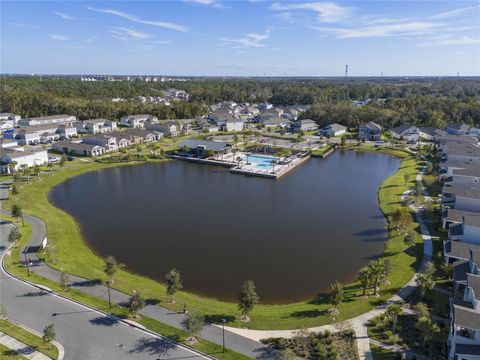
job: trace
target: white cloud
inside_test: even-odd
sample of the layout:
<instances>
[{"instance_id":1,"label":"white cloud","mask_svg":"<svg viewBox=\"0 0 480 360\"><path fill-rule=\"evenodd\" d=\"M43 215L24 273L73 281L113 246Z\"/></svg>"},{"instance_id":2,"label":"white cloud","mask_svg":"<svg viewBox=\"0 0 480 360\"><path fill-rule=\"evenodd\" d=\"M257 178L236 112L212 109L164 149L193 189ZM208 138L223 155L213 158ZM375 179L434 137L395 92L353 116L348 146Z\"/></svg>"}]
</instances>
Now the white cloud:
<instances>
[{"instance_id":1,"label":"white cloud","mask_svg":"<svg viewBox=\"0 0 480 360\"><path fill-rule=\"evenodd\" d=\"M340 38L371 38L376 37L421 35L431 33L443 26L443 24L416 21L418 22L412 22L396 24L391 24L374 26L370 26L354 28L340 28L318 27L312 27L312 28L326 33L330 33L336 35Z\"/></svg>"},{"instance_id":2,"label":"white cloud","mask_svg":"<svg viewBox=\"0 0 480 360\"><path fill-rule=\"evenodd\" d=\"M312 11L316 13L319 21L328 23L332 23L341 21L348 17L351 11L351 8L345 7L332 2L315 2L293 3L284 3L276 2L271 5L269 9L276 11L286 11L299 10Z\"/></svg>"},{"instance_id":3,"label":"white cloud","mask_svg":"<svg viewBox=\"0 0 480 360\"><path fill-rule=\"evenodd\" d=\"M73 20L76 18L74 17L61 12L55 11L54 14L55 14L66 20Z\"/></svg>"},{"instance_id":4,"label":"white cloud","mask_svg":"<svg viewBox=\"0 0 480 360\"><path fill-rule=\"evenodd\" d=\"M459 36L448 34L447 35L435 36L429 38L424 42L418 45L421 47L444 46L453 45L461 45L480 44L480 38L474 38L467 36Z\"/></svg>"},{"instance_id":5,"label":"white cloud","mask_svg":"<svg viewBox=\"0 0 480 360\"><path fill-rule=\"evenodd\" d=\"M270 37L270 29L267 29L263 34L253 33L246 34L244 37L235 39L233 38L227 38L225 37L221 39L223 43L219 45L238 45L234 48L241 47L266 47L262 42Z\"/></svg>"},{"instance_id":6,"label":"white cloud","mask_svg":"<svg viewBox=\"0 0 480 360\"><path fill-rule=\"evenodd\" d=\"M443 19L458 16L471 11L477 9L477 12L480 8L480 4L476 6L469 7L463 8L461 8L445 12L444 12L431 16L431 19Z\"/></svg>"},{"instance_id":7,"label":"white cloud","mask_svg":"<svg viewBox=\"0 0 480 360\"><path fill-rule=\"evenodd\" d=\"M163 45L170 44L173 42L170 40L155 40L153 41L152 42L152 43L157 44Z\"/></svg>"},{"instance_id":8,"label":"white cloud","mask_svg":"<svg viewBox=\"0 0 480 360\"><path fill-rule=\"evenodd\" d=\"M113 15L124 18L130 21L142 24L154 26L177 31L184 32L188 32L189 30L188 28L182 25L177 24L168 22L147 20L137 17L137 16L120 11L112 9L100 9L89 6L87 8L88 10L108 14Z\"/></svg>"},{"instance_id":9,"label":"white cloud","mask_svg":"<svg viewBox=\"0 0 480 360\"><path fill-rule=\"evenodd\" d=\"M221 3L217 0L183 0L183 2L190 3L198 4L201 5L208 6L221 9L230 8L224 4Z\"/></svg>"},{"instance_id":10,"label":"white cloud","mask_svg":"<svg viewBox=\"0 0 480 360\"><path fill-rule=\"evenodd\" d=\"M60 41L66 41L70 40L70 37L63 35L53 34L51 36L50 34L50 38L53 40Z\"/></svg>"},{"instance_id":11,"label":"white cloud","mask_svg":"<svg viewBox=\"0 0 480 360\"><path fill-rule=\"evenodd\" d=\"M39 29L40 27L35 25L24 23L20 23L14 22L9 24L17 27L26 28L35 29Z\"/></svg>"},{"instance_id":12,"label":"white cloud","mask_svg":"<svg viewBox=\"0 0 480 360\"><path fill-rule=\"evenodd\" d=\"M127 40L132 38L135 39L145 39L151 37L151 35L150 34L135 30L132 28L119 27L109 31L112 33L112 36L120 40Z\"/></svg>"},{"instance_id":13,"label":"white cloud","mask_svg":"<svg viewBox=\"0 0 480 360\"><path fill-rule=\"evenodd\" d=\"M89 43L93 42L97 39L97 35L94 35L85 39L84 40L84 41Z\"/></svg>"}]
</instances>

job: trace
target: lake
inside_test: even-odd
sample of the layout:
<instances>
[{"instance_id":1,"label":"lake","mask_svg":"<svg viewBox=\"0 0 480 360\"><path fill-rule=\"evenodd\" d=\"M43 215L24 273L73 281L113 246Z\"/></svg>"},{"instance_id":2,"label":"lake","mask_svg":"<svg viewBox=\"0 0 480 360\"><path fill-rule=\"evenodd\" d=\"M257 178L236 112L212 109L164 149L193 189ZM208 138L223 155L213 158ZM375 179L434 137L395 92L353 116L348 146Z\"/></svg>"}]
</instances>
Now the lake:
<instances>
[{"instance_id":1,"label":"lake","mask_svg":"<svg viewBox=\"0 0 480 360\"><path fill-rule=\"evenodd\" d=\"M185 289L200 295L226 300L234 300L239 287L246 279L253 279L257 286L257 291L263 303L286 303L310 298L323 291L328 291L335 280L346 282L353 280L358 270L383 252L387 236L386 222L378 206L377 191L382 182L397 170L400 163L399 159L380 154L338 151L325 159L312 158L279 180L275 180L232 174L225 168L175 161L111 168L83 174L68 180L54 188L50 194L50 201L73 216L79 224L86 243L101 257L113 255L131 271L162 281L166 272L173 267L179 269L183 277Z\"/></svg>"}]
</instances>

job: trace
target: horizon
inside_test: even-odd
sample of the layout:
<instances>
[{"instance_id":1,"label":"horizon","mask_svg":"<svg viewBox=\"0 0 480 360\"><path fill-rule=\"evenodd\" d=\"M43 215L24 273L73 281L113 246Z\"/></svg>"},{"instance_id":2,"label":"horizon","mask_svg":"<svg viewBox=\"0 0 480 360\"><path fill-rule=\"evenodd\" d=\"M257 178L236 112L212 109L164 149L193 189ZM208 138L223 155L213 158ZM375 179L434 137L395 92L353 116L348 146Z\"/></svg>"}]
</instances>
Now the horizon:
<instances>
[{"instance_id":1,"label":"horizon","mask_svg":"<svg viewBox=\"0 0 480 360\"><path fill-rule=\"evenodd\" d=\"M376 1L264 1L181 0L160 2L138 1L70 2L60 1L2 1L1 73L75 75L92 74L174 74L165 76L188 77L264 77L344 77L345 65L349 65L348 77L398 77L456 77L457 73L464 77L480 76L480 6L477 1L410 1L406 7L403 1L380 2Z\"/></svg>"}]
</instances>

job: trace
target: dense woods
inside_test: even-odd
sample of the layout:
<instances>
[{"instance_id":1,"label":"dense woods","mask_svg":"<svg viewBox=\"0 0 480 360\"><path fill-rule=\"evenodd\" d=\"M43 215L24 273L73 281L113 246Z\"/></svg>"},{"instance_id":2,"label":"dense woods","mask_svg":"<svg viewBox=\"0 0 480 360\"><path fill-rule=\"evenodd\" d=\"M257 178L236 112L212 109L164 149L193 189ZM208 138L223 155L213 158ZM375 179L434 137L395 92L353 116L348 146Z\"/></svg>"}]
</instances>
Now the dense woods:
<instances>
[{"instance_id":1,"label":"dense woods","mask_svg":"<svg viewBox=\"0 0 480 360\"><path fill-rule=\"evenodd\" d=\"M75 115L80 119L97 118L117 119L127 114L148 113L163 119L191 118L208 113L208 105L224 100L232 100L238 102L270 102L277 105L308 104L313 106L302 117L315 119L320 125L336 122L353 127L365 121L371 120L388 127L408 122L418 125L443 127L446 123L461 122L478 125L480 121L480 82L478 78L445 79L423 78L377 78L331 79L252 79L233 79L210 78L173 82L114 81L81 82L79 78L67 77L9 76L1 79L1 112L12 112L25 117L68 113ZM162 90L168 88L184 89L191 94L191 102L177 101L171 105L139 104L134 101L112 102L112 98L132 98L136 96L162 96ZM366 106L354 107L352 100L385 99L384 101L373 101Z\"/></svg>"}]
</instances>

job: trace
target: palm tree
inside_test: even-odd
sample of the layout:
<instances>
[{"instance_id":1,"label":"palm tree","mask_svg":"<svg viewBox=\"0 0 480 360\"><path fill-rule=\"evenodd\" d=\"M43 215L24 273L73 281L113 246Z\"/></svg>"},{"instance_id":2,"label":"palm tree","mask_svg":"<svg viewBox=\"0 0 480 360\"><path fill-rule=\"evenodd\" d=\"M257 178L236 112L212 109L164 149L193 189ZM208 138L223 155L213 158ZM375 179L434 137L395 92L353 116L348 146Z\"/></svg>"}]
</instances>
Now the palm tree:
<instances>
[{"instance_id":1,"label":"palm tree","mask_svg":"<svg viewBox=\"0 0 480 360\"><path fill-rule=\"evenodd\" d=\"M33 173L37 178L38 181L40 181L40 177L41 169L39 165L35 165L33 169Z\"/></svg>"},{"instance_id":2,"label":"palm tree","mask_svg":"<svg viewBox=\"0 0 480 360\"><path fill-rule=\"evenodd\" d=\"M396 304L391 304L387 307L386 314L390 317L391 317L393 321L392 332L395 333L396 325L398 317L402 312L402 309L400 305Z\"/></svg>"},{"instance_id":3,"label":"palm tree","mask_svg":"<svg viewBox=\"0 0 480 360\"><path fill-rule=\"evenodd\" d=\"M275 164L277 164L277 160L273 160L271 161L272 169L272 173L275 174Z\"/></svg>"},{"instance_id":4,"label":"palm tree","mask_svg":"<svg viewBox=\"0 0 480 360\"><path fill-rule=\"evenodd\" d=\"M15 172L17 164L19 164L15 161L11 161L8 165L9 173L13 174Z\"/></svg>"},{"instance_id":5,"label":"palm tree","mask_svg":"<svg viewBox=\"0 0 480 360\"><path fill-rule=\"evenodd\" d=\"M337 281L335 281L331 286L330 300L335 309L339 310L336 308L343 302L344 298L344 288L343 284Z\"/></svg>"},{"instance_id":6,"label":"palm tree","mask_svg":"<svg viewBox=\"0 0 480 360\"><path fill-rule=\"evenodd\" d=\"M423 346L425 347L426 344L431 342L433 339L434 335L440 332L440 329L438 325L434 322L433 322L431 318L426 316L423 316L418 319L416 326L420 333L423 340Z\"/></svg>"},{"instance_id":7,"label":"palm tree","mask_svg":"<svg viewBox=\"0 0 480 360\"><path fill-rule=\"evenodd\" d=\"M366 290L370 287L372 286L371 281L371 275L369 267L365 267L361 269L360 270L357 277L357 281L359 281L362 288L362 296L366 296Z\"/></svg>"}]
</instances>

